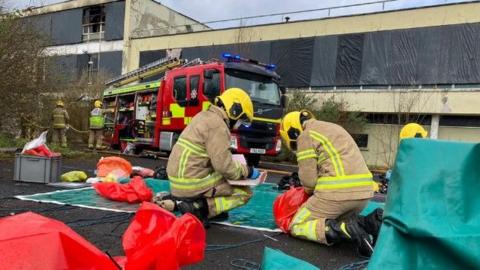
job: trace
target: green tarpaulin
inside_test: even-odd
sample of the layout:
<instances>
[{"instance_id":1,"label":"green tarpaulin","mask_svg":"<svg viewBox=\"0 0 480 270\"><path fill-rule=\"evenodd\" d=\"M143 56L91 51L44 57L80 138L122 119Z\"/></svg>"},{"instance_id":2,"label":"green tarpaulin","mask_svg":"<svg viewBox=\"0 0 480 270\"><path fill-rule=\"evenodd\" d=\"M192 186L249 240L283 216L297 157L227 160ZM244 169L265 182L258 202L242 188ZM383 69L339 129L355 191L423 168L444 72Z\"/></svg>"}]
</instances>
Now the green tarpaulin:
<instances>
[{"instance_id":1,"label":"green tarpaulin","mask_svg":"<svg viewBox=\"0 0 480 270\"><path fill-rule=\"evenodd\" d=\"M262 263L260 270L320 270L320 268L316 267L311 264L299 259L295 257L290 256L286 254L281 251L265 247L264 252Z\"/></svg>"},{"instance_id":2,"label":"green tarpaulin","mask_svg":"<svg viewBox=\"0 0 480 270\"><path fill-rule=\"evenodd\" d=\"M228 221L221 223L227 225L266 230L278 230L274 221L272 209L275 198L281 193L274 184L264 184L254 188L254 194L250 201L244 206L233 210L230 213ZM124 212L135 212L139 204L131 204L120 202L111 201L98 195L93 188L83 188L70 190L66 190L23 196L16 196L20 199L71 205L106 210ZM146 179L146 183L154 192L169 191L169 186L168 181L155 179ZM367 214L377 207L383 207L383 203L370 202L362 213Z\"/></svg>"},{"instance_id":3,"label":"green tarpaulin","mask_svg":"<svg viewBox=\"0 0 480 270\"><path fill-rule=\"evenodd\" d=\"M374 254L367 269L480 269L480 144L476 144L418 139L408 139L401 142L398 152L389 189L389 194L385 208L384 221Z\"/></svg>"}]
</instances>

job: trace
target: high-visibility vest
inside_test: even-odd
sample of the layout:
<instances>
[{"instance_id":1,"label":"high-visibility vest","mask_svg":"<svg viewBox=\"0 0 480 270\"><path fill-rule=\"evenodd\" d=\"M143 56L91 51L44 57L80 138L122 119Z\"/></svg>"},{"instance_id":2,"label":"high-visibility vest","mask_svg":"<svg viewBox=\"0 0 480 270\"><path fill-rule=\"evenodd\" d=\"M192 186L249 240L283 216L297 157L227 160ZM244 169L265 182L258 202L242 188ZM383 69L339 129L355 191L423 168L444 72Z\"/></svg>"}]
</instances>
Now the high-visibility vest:
<instances>
[{"instance_id":1,"label":"high-visibility vest","mask_svg":"<svg viewBox=\"0 0 480 270\"><path fill-rule=\"evenodd\" d=\"M64 110L56 109L55 109L53 113L53 128L57 129L61 129L66 128L66 122L65 115L63 111Z\"/></svg>"},{"instance_id":2,"label":"high-visibility vest","mask_svg":"<svg viewBox=\"0 0 480 270\"><path fill-rule=\"evenodd\" d=\"M103 129L104 127L105 122L104 119L102 109L98 108L96 108L91 111L89 121L90 129Z\"/></svg>"}]
</instances>

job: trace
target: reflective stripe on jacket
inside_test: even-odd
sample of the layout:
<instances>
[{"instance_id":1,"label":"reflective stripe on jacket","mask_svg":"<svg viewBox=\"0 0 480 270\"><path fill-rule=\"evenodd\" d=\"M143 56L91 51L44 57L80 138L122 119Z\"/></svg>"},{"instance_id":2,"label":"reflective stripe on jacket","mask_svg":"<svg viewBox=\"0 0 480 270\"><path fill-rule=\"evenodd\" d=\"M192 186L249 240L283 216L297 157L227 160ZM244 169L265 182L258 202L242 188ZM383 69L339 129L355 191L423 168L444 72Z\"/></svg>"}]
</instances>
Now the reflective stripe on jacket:
<instances>
[{"instance_id":1,"label":"reflective stripe on jacket","mask_svg":"<svg viewBox=\"0 0 480 270\"><path fill-rule=\"evenodd\" d=\"M296 155L299 168L299 177L303 185L318 195L324 198L334 200L352 200L369 198L373 196L373 184L372 175L368 169L358 147L351 136L341 127L335 124L316 120L309 120L304 123L304 130L297 140L297 151Z\"/></svg>"},{"instance_id":2,"label":"reflective stripe on jacket","mask_svg":"<svg viewBox=\"0 0 480 270\"><path fill-rule=\"evenodd\" d=\"M89 123L90 129L103 129L104 127L104 123L105 123L103 115L103 110L99 108L94 108L90 113Z\"/></svg>"},{"instance_id":3,"label":"reflective stripe on jacket","mask_svg":"<svg viewBox=\"0 0 480 270\"><path fill-rule=\"evenodd\" d=\"M58 108L58 107L54 109L52 117L53 119L53 128L57 129L61 129L66 128L69 118L67 111L63 108Z\"/></svg>"},{"instance_id":4,"label":"reflective stripe on jacket","mask_svg":"<svg viewBox=\"0 0 480 270\"><path fill-rule=\"evenodd\" d=\"M227 179L232 180L244 178L248 175L248 167L233 160L230 150L230 132L227 125L228 118L223 110L216 106L211 105L208 110L198 113L181 134L170 155L167 166L167 172L170 182L171 191L174 196L181 197L196 197L222 183Z\"/></svg>"}]
</instances>

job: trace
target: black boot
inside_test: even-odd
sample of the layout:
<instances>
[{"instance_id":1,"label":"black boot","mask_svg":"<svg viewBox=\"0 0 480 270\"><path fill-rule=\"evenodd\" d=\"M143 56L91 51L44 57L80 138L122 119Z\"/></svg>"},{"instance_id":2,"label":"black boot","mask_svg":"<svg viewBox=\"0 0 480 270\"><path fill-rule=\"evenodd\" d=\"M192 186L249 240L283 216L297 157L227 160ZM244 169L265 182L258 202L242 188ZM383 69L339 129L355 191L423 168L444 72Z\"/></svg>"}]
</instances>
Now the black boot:
<instances>
[{"instance_id":1,"label":"black boot","mask_svg":"<svg viewBox=\"0 0 480 270\"><path fill-rule=\"evenodd\" d=\"M210 220L216 222L220 222L227 221L229 217L229 216L228 212L224 212L220 213L220 214L216 216L211 218Z\"/></svg>"},{"instance_id":2,"label":"black boot","mask_svg":"<svg viewBox=\"0 0 480 270\"><path fill-rule=\"evenodd\" d=\"M364 217L360 217L359 219L359 223L365 231L373 237L373 244L375 244L377 240L379 232L381 227L383 216L383 209L379 208L378 208L368 215Z\"/></svg>"},{"instance_id":3,"label":"black boot","mask_svg":"<svg viewBox=\"0 0 480 270\"><path fill-rule=\"evenodd\" d=\"M328 244L332 244L343 241L355 242L361 255L368 257L370 257L373 252L373 248L371 240L369 236L364 229L360 226L358 217L355 216L345 221L339 221L330 219L325 221L325 231L326 239Z\"/></svg>"},{"instance_id":4,"label":"black boot","mask_svg":"<svg viewBox=\"0 0 480 270\"><path fill-rule=\"evenodd\" d=\"M161 207L166 210L172 212L178 211L177 200L177 199L167 192L159 192L155 196L154 195L153 202Z\"/></svg>"},{"instance_id":5,"label":"black boot","mask_svg":"<svg viewBox=\"0 0 480 270\"><path fill-rule=\"evenodd\" d=\"M208 206L207 202L205 198L200 198L202 199L177 201L178 210L183 214L188 213L190 213L197 217L203 224L205 228L209 228L208 211Z\"/></svg>"}]
</instances>

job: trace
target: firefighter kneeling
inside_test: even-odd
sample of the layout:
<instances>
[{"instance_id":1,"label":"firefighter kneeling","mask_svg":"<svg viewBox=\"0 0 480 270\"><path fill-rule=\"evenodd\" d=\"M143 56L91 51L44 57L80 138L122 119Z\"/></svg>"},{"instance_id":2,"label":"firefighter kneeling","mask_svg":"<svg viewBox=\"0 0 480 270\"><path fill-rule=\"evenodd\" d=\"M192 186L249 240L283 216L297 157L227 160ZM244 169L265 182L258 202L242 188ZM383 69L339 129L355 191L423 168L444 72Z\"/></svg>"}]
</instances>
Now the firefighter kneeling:
<instances>
[{"instance_id":1,"label":"firefighter kneeling","mask_svg":"<svg viewBox=\"0 0 480 270\"><path fill-rule=\"evenodd\" d=\"M209 219L245 204L252 196L251 190L247 187L231 186L226 180L236 180L248 178L256 179L260 174L257 169L242 164L232 159L232 155L230 151L230 128L248 125L253 117L253 105L247 93L237 88L231 88L215 99L214 105L210 106L207 110L197 114L181 134L170 155L167 166L167 172L170 183L171 195L157 197L155 201L161 206L169 210L178 210L182 213L192 213L208 226Z\"/></svg>"},{"instance_id":2,"label":"firefighter kneeling","mask_svg":"<svg viewBox=\"0 0 480 270\"><path fill-rule=\"evenodd\" d=\"M94 109L90 112L89 125L89 129L90 129L89 133L88 148L93 150L94 146L98 150L102 150L106 148L103 144L103 132L105 124L104 116L104 112L101 108L102 104L98 99L94 103ZM96 139L96 144L94 143Z\"/></svg>"},{"instance_id":3,"label":"firefighter kneeling","mask_svg":"<svg viewBox=\"0 0 480 270\"><path fill-rule=\"evenodd\" d=\"M299 178L307 193L311 195L304 205L302 205L294 216L290 225L290 231L293 236L329 245L342 241L355 241L361 253L367 256L371 255L381 223L383 212L380 208L365 217L361 217L357 214L365 207L369 199L373 197L373 182L372 177L356 144L350 135L341 127L333 123L315 120L312 114L307 111L296 111L287 114L282 121L280 133L287 146L296 153L299 171ZM369 234L373 236L373 242L369 235Z\"/></svg>"}]
</instances>

